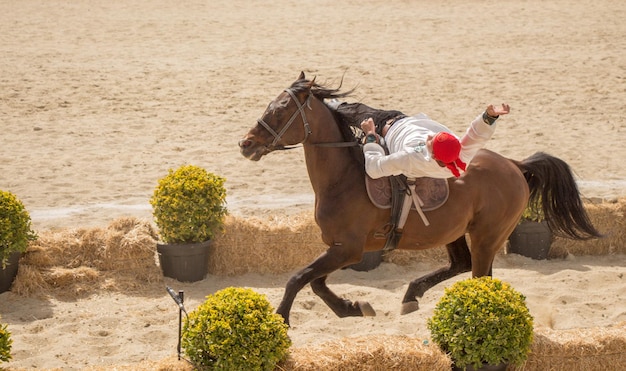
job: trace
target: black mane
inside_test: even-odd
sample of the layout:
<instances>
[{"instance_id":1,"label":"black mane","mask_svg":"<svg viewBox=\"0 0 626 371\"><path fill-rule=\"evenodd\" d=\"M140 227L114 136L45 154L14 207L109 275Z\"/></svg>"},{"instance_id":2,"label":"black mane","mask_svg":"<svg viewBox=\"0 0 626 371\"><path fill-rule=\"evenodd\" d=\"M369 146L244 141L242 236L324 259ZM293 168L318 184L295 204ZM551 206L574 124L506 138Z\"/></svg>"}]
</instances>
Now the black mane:
<instances>
[{"instance_id":1,"label":"black mane","mask_svg":"<svg viewBox=\"0 0 626 371\"><path fill-rule=\"evenodd\" d=\"M337 99L346 97L350 95L354 90L354 89L344 92L340 92L341 86L341 82L339 87L335 88L329 88L319 84L315 82L315 79L312 81L305 79L299 79L292 84L290 88L294 93L297 93L309 90L310 89L311 93L317 98L321 100L330 99Z\"/></svg>"},{"instance_id":2,"label":"black mane","mask_svg":"<svg viewBox=\"0 0 626 371\"><path fill-rule=\"evenodd\" d=\"M345 141L359 141L364 135L360 127L360 123L367 118L373 117L376 127L376 131L380 134L387 120L405 114L396 110L387 110L372 108L362 103L332 102L325 102L333 114L342 132ZM302 92L310 89L312 95L322 101L329 100L336 100L350 96L354 91L354 89L344 92L340 92L341 86L334 88L329 88L315 82L315 80L299 79L292 84L290 88L294 93Z\"/></svg>"},{"instance_id":3,"label":"black mane","mask_svg":"<svg viewBox=\"0 0 626 371\"><path fill-rule=\"evenodd\" d=\"M343 102L335 108L331 108L339 119L338 121L348 126L360 129L360 123L364 120L371 117L374 121L376 128L376 132L380 135L382 135L382 129L388 120L400 116L406 116L401 111L393 110L386 110L373 108L361 103L347 103Z\"/></svg>"}]
</instances>

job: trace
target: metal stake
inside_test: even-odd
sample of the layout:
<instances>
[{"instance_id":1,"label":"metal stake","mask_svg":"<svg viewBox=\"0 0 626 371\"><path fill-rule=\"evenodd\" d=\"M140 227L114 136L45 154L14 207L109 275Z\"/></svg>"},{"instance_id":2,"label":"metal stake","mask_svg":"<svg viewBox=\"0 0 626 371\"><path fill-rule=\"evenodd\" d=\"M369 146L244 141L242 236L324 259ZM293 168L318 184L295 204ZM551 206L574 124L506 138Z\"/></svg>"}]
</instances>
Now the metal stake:
<instances>
[{"instance_id":1,"label":"metal stake","mask_svg":"<svg viewBox=\"0 0 626 371\"><path fill-rule=\"evenodd\" d=\"M183 311L186 315L187 313L184 307L184 291L180 290L177 295L174 290L166 286L167 291L179 307L179 311L178 334L178 339L177 348L178 360L182 359L181 358L181 350L182 328L182 317Z\"/></svg>"}]
</instances>

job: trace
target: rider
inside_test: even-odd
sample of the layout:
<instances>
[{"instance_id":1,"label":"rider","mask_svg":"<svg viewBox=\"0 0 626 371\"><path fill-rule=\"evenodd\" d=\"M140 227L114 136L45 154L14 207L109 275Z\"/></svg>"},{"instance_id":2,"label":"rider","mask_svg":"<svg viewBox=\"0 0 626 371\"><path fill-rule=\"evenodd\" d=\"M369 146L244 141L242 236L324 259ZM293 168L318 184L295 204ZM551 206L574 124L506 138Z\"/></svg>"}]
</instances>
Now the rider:
<instances>
[{"instance_id":1,"label":"rider","mask_svg":"<svg viewBox=\"0 0 626 371\"><path fill-rule=\"evenodd\" d=\"M374 179L386 176L403 174L410 178L424 177L441 178L449 178L451 174L456 177L460 177L460 171L465 171L466 166L491 137L495 130L495 122L500 115L507 115L510 111L510 106L504 103L499 106L489 105L484 112L471 123L464 136L460 139L448 128L434 121L424 114L388 121L381 131L389 151L388 156L380 144L383 140L376 132L374 120L370 117L361 123L361 128L366 135L363 150L365 157L365 168L368 175Z\"/></svg>"}]
</instances>

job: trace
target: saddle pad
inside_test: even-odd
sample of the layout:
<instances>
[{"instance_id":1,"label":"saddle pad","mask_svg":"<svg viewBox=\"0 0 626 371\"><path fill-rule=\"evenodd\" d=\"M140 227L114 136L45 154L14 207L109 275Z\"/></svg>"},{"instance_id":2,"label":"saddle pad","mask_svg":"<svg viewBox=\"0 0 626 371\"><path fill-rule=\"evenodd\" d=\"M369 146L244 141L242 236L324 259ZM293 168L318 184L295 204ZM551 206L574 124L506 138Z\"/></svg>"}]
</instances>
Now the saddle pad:
<instances>
[{"instance_id":1,"label":"saddle pad","mask_svg":"<svg viewBox=\"0 0 626 371\"><path fill-rule=\"evenodd\" d=\"M424 177L422 178L417 178L415 182L415 188L419 197L424 203L422 210L427 211L435 210L444 204L447 200L449 193L449 187L447 179L430 178ZM392 198L392 189L389 177L385 177L373 179L366 174L366 186L369 197L372 203L377 207L383 209L391 208ZM411 209L415 209L414 204Z\"/></svg>"}]
</instances>

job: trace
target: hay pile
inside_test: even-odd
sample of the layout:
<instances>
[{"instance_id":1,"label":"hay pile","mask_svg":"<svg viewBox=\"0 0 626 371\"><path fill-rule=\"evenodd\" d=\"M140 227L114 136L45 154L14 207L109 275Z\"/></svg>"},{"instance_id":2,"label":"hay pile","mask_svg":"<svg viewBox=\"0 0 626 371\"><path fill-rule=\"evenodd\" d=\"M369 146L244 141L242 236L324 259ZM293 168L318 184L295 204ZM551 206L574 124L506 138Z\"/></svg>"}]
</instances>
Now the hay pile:
<instances>
[{"instance_id":1,"label":"hay pile","mask_svg":"<svg viewBox=\"0 0 626 371\"><path fill-rule=\"evenodd\" d=\"M387 252L383 255L383 260L387 262L402 266L406 266L418 262L431 261L448 262L448 256L446 246L440 246L440 247L424 250L395 250Z\"/></svg>"},{"instance_id":2,"label":"hay pile","mask_svg":"<svg viewBox=\"0 0 626 371\"><path fill-rule=\"evenodd\" d=\"M615 326L565 330L541 329L535 332L535 336L531 349L531 353L523 369L541 371L546 370L565 371L612 370L621 369L626 363L626 321Z\"/></svg>"},{"instance_id":3,"label":"hay pile","mask_svg":"<svg viewBox=\"0 0 626 371\"><path fill-rule=\"evenodd\" d=\"M585 208L593 224L604 236L603 238L584 241L578 241L566 238L555 237L550 247L549 258L564 258L570 255L580 256L589 255L603 255L626 254L626 212L626 197L616 200L600 200L585 203ZM405 250L395 250L384 254L384 260L399 265L408 265L414 262L431 260L436 261L448 261L447 250L443 247L433 249L409 251ZM502 248L497 252L504 255L506 249Z\"/></svg>"},{"instance_id":4,"label":"hay pile","mask_svg":"<svg viewBox=\"0 0 626 371\"><path fill-rule=\"evenodd\" d=\"M63 230L40 233L39 239L31 243L28 250L21 259L18 273L11 290L18 295L33 296L52 294L56 296L73 298L87 296L98 290L130 290L140 287L142 283L159 281L163 278L155 261L157 232L150 223L134 218L121 218L114 221L105 229L99 228Z\"/></svg>"},{"instance_id":5,"label":"hay pile","mask_svg":"<svg viewBox=\"0 0 626 371\"><path fill-rule=\"evenodd\" d=\"M285 216L271 216L267 219L251 218L247 219L229 216L225 223L225 233L215 239L209 259L209 273L216 275L239 275L247 273L284 273L305 267L328 248L321 239L321 231L315 222L311 212L305 212L297 215ZM385 254L384 260L398 265L408 265L416 261L434 260L441 261L447 261L447 251L443 248L416 251L407 251L395 250Z\"/></svg>"},{"instance_id":6,"label":"hay pile","mask_svg":"<svg viewBox=\"0 0 626 371\"><path fill-rule=\"evenodd\" d=\"M261 273L285 273L305 266L326 250L327 246L321 241L321 234L310 213L292 216L273 216L265 220L254 218L247 219L228 217L225 223L225 233L215 239L209 258L209 273L216 275L239 275L252 272Z\"/></svg>"},{"instance_id":7,"label":"hay pile","mask_svg":"<svg viewBox=\"0 0 626 371\"><path fill-rule=\"evenodd\" d=\"M106 228L86 228L41 232L38 240L33 242L20 262L20 269L12 290L19 295L34 295L56 291L58 295L83 296L96 289L115 290L131 290L148 282L161 282L162 276L156 258L157 231L150 222L128 217L115 220ZM239 275L247 273L275 274L289 272L304 267L327 249L322 241L320 231L310 212L292 216L272 216L267 219L228 217L225 224L225 233L215 238L209 258L209 273L216 275ZM626 198L615 202L604 202L597 204L585 204L592 222L607 237L585 241L575 241L557 237L551 246L550 258L560 258L570 255L605 255L626 253L626 227L624 217L626 210ZM407 265L417 261L447 261L447 254L444 247L419 251L393 251L385 254L384 260L399 265Z\"/></svg>"},{"instance_id":8,"label":"hay pile","mask_svg":"<svg viewBox=\"0 0 626 371\"><path fill-rule=\"evenodd\" d=\"M18 274L11 291L24 296L52 295L68 298L84 297L99 290L127 291L142 287L147 283L163 281L156 253L158 234L155 228L150 222L131 217L115 219L107 228L82 228L40 232L38 240L32 242L26 254L22 257ZM311 217L302 215L289 217L272 217L267 220L228 217L225 224L225 233L214 240L209 258L209 273L216 275L238 275L251 272L260 273L283 273L305 266L326 249L321 239L319 229Z\"/></svg>"},{"instance_id":9,"label":"hay pile","mask_svg":"<svg viewBox=\"0 0 626 371\"><path fill-rule=\"evenodd\" d=\"M282 370L315 371L320 370L354 371L367 370L396 370L403 371L426 370L451 370L451 360L435 345L425 345L422 340L405 336L379 335L343 339L336 341L332 341L313 347L291 349L289 358L278 367Z\"/></svg>"},{"instance_id":10,"label":"hay pile","mask_svg":"<svg viewBox=\"0 0 626 371\"><path fill-rule=\"evenodd\" d=\"M229 217L226 222L226 233L215 240L215 248L211 254L209 265L209 272L216 275L237 275L251 272L262 273L285 273L304 267L320 254L326 250L326 246L321 239L321 233L310 211L296 216L273 216L265 220L256 218L249 219ZM550 258L563 258L570 254L579 256L590 255L626 254L626 223L623 218L626 211L626 199L623 198L614 202L586 203L585 207L593 224L606 236L601 239L594 239L587 241L578 241L562 238L555 238L550 251ZM446 250L443 246L439 248L412 251L396 250L384 254L384 261L400 265L408 265L418 261L448 261ZM504 248L498 251L504 254Z\"/></svg>"},{"instance_id":11,"label":"hay pile","mask_svg":"<svg viewBox=\"0 0 626 371\"><path fill-rule=\"evenodd\" d=\"M413 337L394 335L371 336L348 338L328 342L312 347L292 348L287 359L277 366L276 370L285 371L334 370L338 371L377 370L407 370L449 371L451 367L451 359L434 344ZM617 366L626 364L626 322L611 327L565 330L535 329L533 344L527 362L518 369L526 371L542 371L546 370L561 371L596 371L615 370ZM169 357L160 361L120 366L116 366L115 370L134 370L189 371L193 369L185 360L178 361L175 357ZM104 370L109 368L95 367L88 370Z\"/></svg>"},{"instance_id":12,"label":"hay pile","mask_svg":"<svg viewBox=\"0 0 626 371\"><path fill-rule=\"evenodd\" d=\"M161 282L162 276L156 258L157 231L150 222L128 217L115 220L106 228L77 229L41 232L38 240L33 242L20 262L20 269L12 290L19 295L36 295L56 290L58 295L85 296L96 289L115 290L131 290L149 282ZM307 265L328 248L321 240L321 233L310 212L293 216L272 216L265 219L253 218L227 217L225 225L225 233L215 238L209 258L209 273L216 275L239 275L247 273L277 274L294 271ZM575 241L557 237L551 246L550 258L561 258L569 255L601 255L626 253L626 227L624 219L626 208L626 198L615 202L587 203L586 207L593 223L607 237L588 241ZM448 261L445 247L419 251L393 251L385 254L384 260L399 265L407 265L417 261Z\"/></svg>"},{"instance_id":13,"label":"hay pile","mask_svg":"<svg viewBox=\"0 0 626 371\"><path fill-rule=\"evenodd\" d=\"M331 341L315 347L291 349L289 358L280 366L282 370L392 370L451 370L451 360L435 344L425 345L422 340L404 336L381 335L355 338L345 338L339 341ZM557 370L570 371L615 370L617 365L626 365L626 321L614 326L567 330L536 329L534 334L534 338L528 360L520 369L530 371Z\"/></svg>"},{"instance_id":14,"label":"hay pile","mask_svg":"<svg viewBox=\"0 0 626 371\"><path fill-rule=\"evenodd\" d=\"M550 258L560 258L565 257L569 254L580 256L581 255L599 255L626 254L626 220L623 218L626 213L626 198L622 198L611 202L606 201L598 203L586 203L585 208L590 216L590 220L599 231L605 235L603 238L586 241L577 241L558 237L553 241L549 255Z\"/></svg>"}]
</instances>

